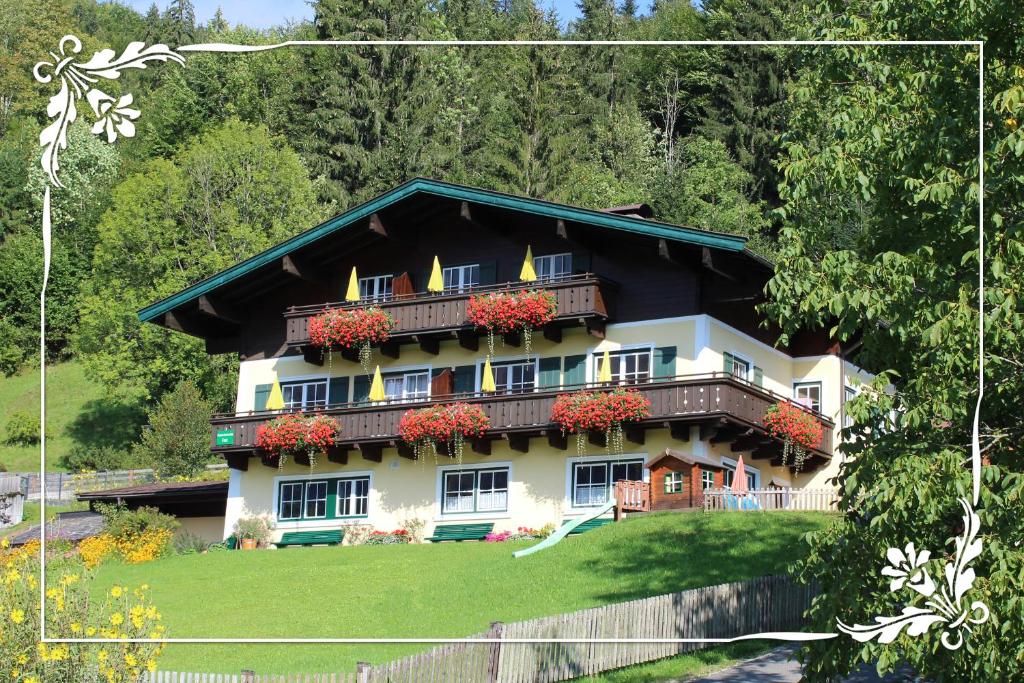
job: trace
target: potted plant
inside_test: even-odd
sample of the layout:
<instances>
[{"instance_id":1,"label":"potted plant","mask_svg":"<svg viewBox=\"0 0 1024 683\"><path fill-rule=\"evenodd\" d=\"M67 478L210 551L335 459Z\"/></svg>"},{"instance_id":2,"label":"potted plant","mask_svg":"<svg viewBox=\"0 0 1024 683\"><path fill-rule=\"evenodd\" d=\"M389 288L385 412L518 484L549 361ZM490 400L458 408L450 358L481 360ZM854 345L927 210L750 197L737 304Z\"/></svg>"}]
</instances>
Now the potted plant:
<instances>
[{"instance_id":1,"label":"potted plant","mask_svg":"<svg viewBox=\"0 0 1024 683\"><path fill-rule=\"evenodd\" d=\"M543 290L528 290L519 292L501 292L471 296L467 306L467 318L474 326L487 330L490 355L494 355L494 335L522 331L525 351L530 354L532 342L532 331L552 321L557 315L557 299L553 293Z\"/></svg>"},{"instance_id":2,"label":"potted plant","mask_svg":"<svg viewBox=\"0 0 1024 683\"><path fill-rule=\"evenodd\" d=\"M252 550L260 546L264 546L269 542L271 535L270 526L265 518L258 516L242 517L235 522L234 529L234 535L239 542L242 550Z\"/></svg>"},{"instance_id":3,"label":"potted plant","mask_svg":"<svg viewBox=\"0 0 1024 683\"><path fill-rule=\"evenodd\" d=\"M370 371L371 346L388 340L395 325L393 318L379 307L371 307L351 309L329 309L309 320L308 331L311 344L327 351L337 348L349 349L357 347L360 362L367 375Z\"/></svg>"},{"instance_id":4,"label":"potted plant","mask_svg":"<svg viewBox=\"0 0 1024 683\"><path fill-rule=\"evenodd\" d=\"M332 418L324 415L306 415L299 413L293 413L275 418L257 427L255 445L277 460L278 468L282 468L287 457L302 454L308 456L311 469L315 464L316 453L322 453L329 447L336 445L341 426Z\"/></svg>"},{"instance_id":5,"label":"potted plant","mask_svg":"<svg viewBox=\"0 0 1024 683\"><path fill-rule=\"evenodd\" d=\"M783 450L782 465L792 460L792 466L799 472L807 456L807 451L818 446L823 436L823 425L814 416L792 403L784 401L767 408L764 417L764 424L769 434L783 441Z\"/></svg>"},{"instance_id":6,"label":"potted plant","mask_svg":"<svg viewBox=\"0 0 1024 683\"><path fill-rule=\"evenodd\" d=\"M421 409L411 409L402 416L399 426L399 433L403 440L412 447L417 459L423 451L432 451L436 458L438 444L446 444L449 455L461 461L463 445L466 438L482 437L489 427L489 419L480 406L466 403L455 403L446 405L437 405Z\"/></svg>"},{"instance_id":7,"label":"potted plant","mask_svg":"<svg viewBox=\"0 0 1024 683\"><path fill-rule=\"evenodd\" d=\"M623 449L623 423L636 422L650 417L650 402L636 390L620 388L610 392L594 392L582 391L559 395L556 399L551 411L551 420L561 427L563 434L575 434L577 438L577 451L582 454L587 434L596 431L604 432L606 436L606 446L616 453L621 453Z\"/></svg>"}]
</instances>

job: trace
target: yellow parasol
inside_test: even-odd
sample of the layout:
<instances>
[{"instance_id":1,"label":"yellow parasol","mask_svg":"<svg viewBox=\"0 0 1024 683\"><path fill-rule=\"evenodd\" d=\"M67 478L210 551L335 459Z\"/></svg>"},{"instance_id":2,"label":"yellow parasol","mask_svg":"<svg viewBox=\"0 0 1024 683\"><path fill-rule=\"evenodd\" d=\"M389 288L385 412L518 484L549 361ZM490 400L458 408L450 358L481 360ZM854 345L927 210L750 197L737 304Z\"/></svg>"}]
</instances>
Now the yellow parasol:
<instances>
[{"instance_id":1,"label":"yellow parasol","mask_svg":"<svg viewBox=\"0 0 1024 683\"><path fill-rule=\"evenodd\" d=\"M610 352L606 349L603 354L599 369L598 382L603 383L608 383L612 382L611 365Z\"/></svg>"},{"instance_id":2,"label":"yellow parasol","mask_svg":"<svg viewBox=\"0 0 1024 683\"><path fill-rule=\"evenodd\" d=\"M368 397L370 401L377 402L386 400L386 396L380 369L379 364L375 370L374 376L372 380L370 391Z\"/></svg>"},{"instance_id":3,"label":"yellow parasol","mask_svg":"<svg viewBox=\"0 0 1024 683\"><path fill-rule=\"evenodd\" d=\"M360 300L360 295L359 282L356 267L353 267L351 273L347 291L345 297L345 301L352 302L356 302Z\"/></svg>"},{"instance_id":4,"label":"yellow parasol","mask_svg":"<svg viewBox=\"0 0 1024 683\"><path fill-rule=\"evenodd\" d=\"M442 292L444 287L442 271L438 258L435 256L430 277L427 288L428 291L433 292Z\"/></svg>"},{"instance_id":5,"label":"yellow parasol","mask_svg":"<svg viewBox=\"0 0 1024 683\"><path fill-rule=\"evenodd\" d=\"M490 360L490 356L487 356L483 370L481 384L481 391L490 393L496 391L496 386Z\"/></svg>"},{"instance_id":6,"label":"yellow parasol","mask_svg":"<svg viewBox=\"0 0 1024 683\"><path fill-rule=\"evenodd\" d=\"M279 382L276 376L265 406L266 410L282 410L285 406L282 390Z\"/></svg>"},{"instance_id":7,"label":"yellow parasol","mask_svg":"<svg viewBox=\"0 0 1024 683\"><path fill-rule=\"evenodd\" d=\"M537 277L534 265L531 246L528 245L525 258L523 264L520 275L520 280L524 282L533 282L537 280Z\"/></svg>"}]
</instances>

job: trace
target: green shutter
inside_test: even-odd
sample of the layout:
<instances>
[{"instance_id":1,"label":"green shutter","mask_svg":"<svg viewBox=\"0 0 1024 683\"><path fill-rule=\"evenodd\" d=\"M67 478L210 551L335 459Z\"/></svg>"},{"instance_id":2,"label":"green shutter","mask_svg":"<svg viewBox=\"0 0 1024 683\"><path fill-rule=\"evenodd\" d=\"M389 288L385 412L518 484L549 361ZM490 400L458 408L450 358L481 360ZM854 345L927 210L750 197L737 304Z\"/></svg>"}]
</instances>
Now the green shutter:
<instances>
[{"instance_id":1,"label":"green shutter","mask_svg":"<svg viewBox=\"0 0 1024 683\"><path fill-rule=\"evenodd\" d=\"M266 405L272 388L272 384L264 384L255 386L254 411L261 411L266 410Z\"/></svg>"},{"instance_id":2,"label":"green shutter","mask_svg":"<svg viewBox=\"0 0 1024 683\"><path fill-rule=\"evenodd\" d=\"M654 359L653 376L656 378L672 378L676 376L676 365L677 349L674 345L669 347L654 348Z\"/></svg>"},{"instance_id":3,"label":"green shutter","mask_svg":"<svg viewBox=\"0 0 1024 683\"><path fill-rule=\"evenodd\" d=\"M759 386L763 386L763 371L760 367L754 366L753 369L753 381L755 385Z\"/></svg>"},{"instance_id":4,"label":"green shutter","mask_svg":"<svg viewBox=\"0 0 1024 683\"><path fill-rule=\"evenodd\" d=\"M728 375L731 375L733 371L733 358L731 354L727 353L723 353L723 372Z\"/></svg>"},{"instance_id":5,"label":"green shutter","mask_svg":"<svg viewBox=\"0 0 1024 683\"><path fill-rule=\"evenodd\" d=\"M368 400L370 389L370 378L364 375L360 374L353 377L353 394L352 401L355 403L360 403L367 402Z\"/></svg>"},{"instance_id":6,"label":"green shutter","mask_svg":"<svg viewBox=\"0 0 1024 683\"><path fill-rule=\"evenodd\" d=\"M349 377L336 377L329 380L328 395L328 404L340 404L349 402Z\"/></svg>"},{"instance_id":7,"label":"green shutter","mask_svg":"<svg viewBox=\"0 0 1024 683\"><path fill-rule=\"evenodd\" d=\"M467 393L471 393L475 391L476 366L472 365L453 367L453 389L455 394Z\"/></svg>"},{"instance_id":8,"label":"green shutter","mask_svg":"<svg viewBox=\"0 0 1024 683\"><path fill-rule=\"evenodd\" d=\"M583 273L591 271L591 255L590 251L584 250L574 251L571 253L572 259L572 272L577 273Z\"/></svg>"},{"instance_id":9,"label":"green shutter","mask_svg":"<svg viewBox=\"0 0 1024 683\"><path fill-rule=\"evenodd\" d=\"M491 260L489 261L480 262L480 285L485 286L494 285L497 281L497 260Z\"/></svg>"},{"instance_id":10,"label":"green shutter","mask_svg":"<svg viewBox=\"0 0 1024 683\"><path fill-rule=\"evenodd\" d=\"M560 386L561 374L561 357L539 358L539 367L538 388L556 388Z\"/></svg>"},{"instance_id":11,"label":"green shutter","mask_svg":"<svg viewBox=\"0 0 1024 683\"><path fill-rule=\"evenodd\" d=\"M586 382L586 367L587 355L573 355L564 357L563 386L581 385Z\"/></svg>"}]
</instances>

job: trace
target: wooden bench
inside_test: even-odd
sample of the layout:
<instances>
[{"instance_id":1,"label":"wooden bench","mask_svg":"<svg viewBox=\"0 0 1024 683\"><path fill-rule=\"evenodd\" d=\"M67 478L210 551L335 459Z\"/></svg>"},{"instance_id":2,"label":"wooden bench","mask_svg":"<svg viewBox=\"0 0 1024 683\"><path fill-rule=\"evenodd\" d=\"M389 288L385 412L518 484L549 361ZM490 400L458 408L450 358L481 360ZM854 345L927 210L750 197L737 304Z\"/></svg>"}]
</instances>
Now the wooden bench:
<instances>
[{"instance_id":1,"label":"wooden bench","mask_svg":"<svg viewBox=\"0 0 1024 683\"><path fill-rule=\"evenodd\" d=\"M574 535L586 532L600 527L613 522L612 518L599 517L599 518L592 519L584 522L568 533L570 535Z\"/></svg>"},{"instance_id":2,"label":"wooden bench","mask_svg":"<svg viewBox=\"0 0 1024 683\"><path fill-rule=\"evenodd\" d=\"M287 532L283 534L281 540L274 544L279 548L293 546L332 545L337 545L342 542L344 535L344 530L333 530L307 531Z\"/></svg>"},{"instance_id":3,"label":"wooden bench","mask_svg":"<svg viewBox=\"0 0 1024 683\"><path fill-rule=\"evenodd\" d=\"M425 540L433 542L451 541L460 542L466 540L475 540L480 541L484 540L487 535L493 531L494 523L479 523L477 524L453 524L436 526L434 530L434 535Z\"/></svg>"}]
</instances>

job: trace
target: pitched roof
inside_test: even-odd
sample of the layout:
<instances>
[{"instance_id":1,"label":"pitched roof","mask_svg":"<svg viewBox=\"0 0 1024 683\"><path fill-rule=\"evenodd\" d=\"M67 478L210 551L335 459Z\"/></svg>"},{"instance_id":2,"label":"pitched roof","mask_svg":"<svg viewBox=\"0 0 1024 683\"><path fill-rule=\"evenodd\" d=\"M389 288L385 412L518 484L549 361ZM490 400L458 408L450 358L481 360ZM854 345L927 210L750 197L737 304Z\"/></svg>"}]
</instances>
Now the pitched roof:
<instances>
[{"instance_id":1,"label":"pitched roof","mask_svg":"<svg viewBox=\"0 0 1024 683\"><path fill-rule=\"evenodd\" d=\"M101 514L88 511L60 512L56 519L46 524L46 535L48 539L59 539L69 541L78 541L98 534L103 530L105 522ZM9 538L11 545L18 546L39 538L40 525L35 525Z\"/></svg>"},{"instance_id":2,"label":"pitched roof","mask_svg":"<svg viewBox=\"0 0 1024 683\"><path fill-rule=\"evenodd\" d=\"M163 499L178 498L185 499L197 497L227 497L228 482L224 480L214 481L174 482L152 483L126 487L79 493L78 499L84 501L96 501L159 498Z\"/></svg>"},{"instance_id":3,"label":"pitched roof","mask_svg":"<svg viewBox=\"0 0 1024 683\"><path fill-rule=\"evenodd\" d=\"M685 453L672 449L665 449L665 451L645 464L645 468L652 469L662 462L668 459L673 459L687 465L692 465L696 464L708 468L723 469L723 465L706 457L690 453Z\"/></svg>"},{"instance_id":4,"label":"pitched roof","mask_svg":"<svg viewBox=\"0 0 1024 683\"><path fill-rule=\"evenodd\" d=\"M183 304L211 292L318 240L350 226L390 206L417 194L422 194L475 203L547 217L732 252L750 253L745 249L746 239L739 236L679 226L648 219L577 207L428 179L416 178L326 221L275 246L140 310L138 316L143 321L153 321Z\"/></svg>"}]
</instances>

